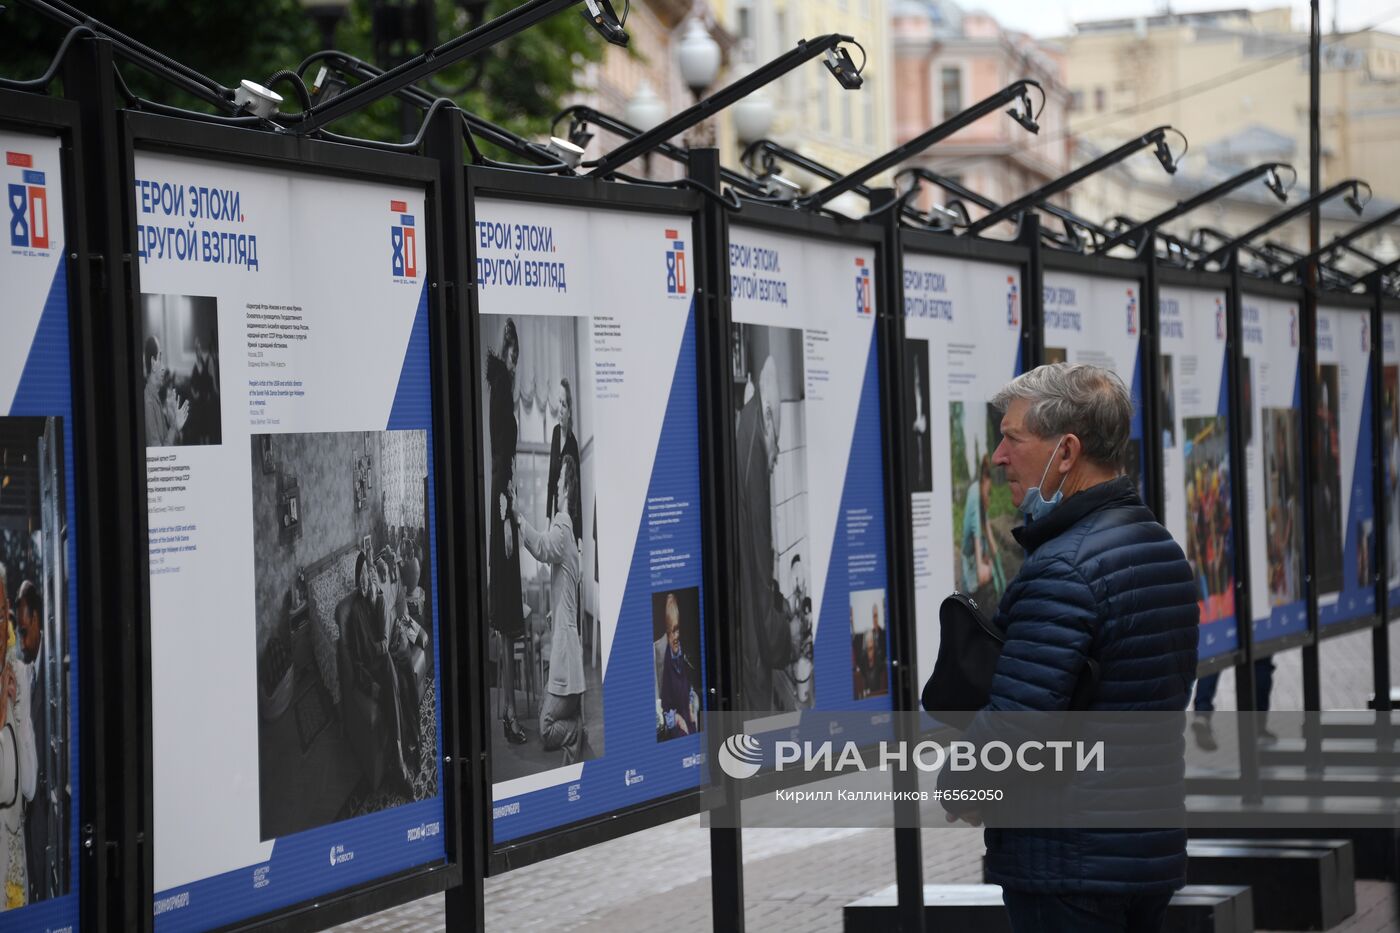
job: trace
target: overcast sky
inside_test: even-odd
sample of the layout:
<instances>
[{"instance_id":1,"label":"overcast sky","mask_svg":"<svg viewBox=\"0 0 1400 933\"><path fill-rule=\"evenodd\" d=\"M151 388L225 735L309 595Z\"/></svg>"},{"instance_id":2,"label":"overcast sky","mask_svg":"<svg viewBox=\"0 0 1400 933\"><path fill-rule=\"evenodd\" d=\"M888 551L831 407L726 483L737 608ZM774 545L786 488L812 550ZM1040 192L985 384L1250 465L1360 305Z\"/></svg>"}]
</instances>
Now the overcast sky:
<instances>
[{"instance_id":1,"label":"overcast sky","mask_svg":"<svg viewBox=\"0 0 1400 933\"><path fill-rule=\"evenodd\" d=\"M1304 0L1174 0L1169 4L1159 0L959 0L961 6L969 10L982 9L994 15L1004 27L1029 33L1038 37L1067 35L1076 21L1130 17L1161 13L1168 5L1173 12L1236 8L1267 9L1286 5L1292 7L1295 25L1306 30L1309 14L1309 3ZM1339 28L1344 31L1359 29L1381 22L1387 31L1400 32L1400 0L1321 0L1323 30L1330 30L1335 8Z\"/></svg>"}]
</instances>

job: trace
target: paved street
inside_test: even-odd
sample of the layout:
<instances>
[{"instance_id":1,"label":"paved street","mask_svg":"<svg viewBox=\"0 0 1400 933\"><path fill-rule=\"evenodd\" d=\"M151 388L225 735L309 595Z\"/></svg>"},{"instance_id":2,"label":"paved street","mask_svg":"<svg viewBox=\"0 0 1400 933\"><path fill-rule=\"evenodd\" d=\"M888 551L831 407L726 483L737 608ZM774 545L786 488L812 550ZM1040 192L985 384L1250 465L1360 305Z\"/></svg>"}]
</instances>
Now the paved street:
<instances>
[{"instance_id":1,"label":"paved street","mask_svg":"<svg viewBox=\"0 0 1400 933\"><path fill-rule=\"evenodd\" d=\"M711 930L708 834L698 817L683 820L486 880L486 923L489 931L549 931L707 933ZM750 931L841 931L842 905L894 883L893 841L889 830L750 830L744 834L746 911ZM1324 642L1321 652L1323 706L1332 709L1364 709L1371 685L1371 634L1364 632ZM925 882L931 883L980 882L981 830L958 828L923 832ZM1345 933L1380 933L1400 929L1391 884L1361 881L1357 887L1358 912L1336 930ZM339 929L405 933L442 929L442 898L434 896ZM1294 651L1279 660L1272 701L1275 709L1302 709L1301 651ZM1220 708L1233 709L1233 676L1226 673L1219 689ZM1391 670L1400 672L1400 651L1392 641Z\"/></svg>"}]
</instances>

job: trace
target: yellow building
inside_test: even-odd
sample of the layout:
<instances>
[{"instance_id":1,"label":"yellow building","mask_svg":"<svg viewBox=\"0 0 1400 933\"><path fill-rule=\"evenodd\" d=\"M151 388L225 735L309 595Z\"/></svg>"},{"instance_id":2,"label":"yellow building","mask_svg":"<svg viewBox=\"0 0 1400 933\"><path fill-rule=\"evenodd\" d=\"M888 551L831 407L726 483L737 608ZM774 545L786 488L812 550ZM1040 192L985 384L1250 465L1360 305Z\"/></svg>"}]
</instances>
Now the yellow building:
<instances>
[{"instance_id":1,"label":"yellow building","mask_svg":"<svg viewBox=\"0 0 1400 933\"><path fill-rule=\"evenodd\" d=\"M775 117L768 137L846 173L894 147L893 119L894 71L886 0L711 0L707 6L724 29L738 38L728 66L718 81L719 86L795 47L798 40L834 32L854 36L868 54L863 87L856 91L844 91L818 60L807 63L765 90L775 106ZM737 167L743 144L735 130L731 113L720 118L719 139L724 163ZM861 63L859 49L851 49L857 66ZM875 183L889 183L888 175Z\"/></svg>"},{"instance_id":2,"label":"yellow building","mask_svg":"<svg viewBox=\"0 0 1400 933\"><path fill-rule=\"evenodd\" d=\"M1106 150L1158 124L1171 124L1189 136L1191 152L1176 179L1158 173L1149 155L1140 157L1076 190L1076 202L1088 213L1111 207L1140 216L1168 207L1194 187L1273 158L1294 164L1300 175L1299 193L1307 188L1309 144L1308 35L1293 28L1288 7L1258 11L1236 9L1080 23L1062 43L1071 98L1070 126L1082 148L1075 161L1083 161L1093 149ZM1400 144L1400 36L1374 30L1324 36L1321 88L1322 178L1323 187L1354 176L1371 182L1377 202L1365 216L1374 216L1382 204L1400 201L1400 170L1393 156ZM1281 208L1275 201L1246 195L1196 219L1238 232ZM1338 204L1328 212L1323 238L1359 222ZM1306 237L1306 223L1296 223L1274 234L1276 240L1301 248ZM1393 231L1366 240L1375 250L1391 256L1400 251Z\"/></svg>"}]
</instances>

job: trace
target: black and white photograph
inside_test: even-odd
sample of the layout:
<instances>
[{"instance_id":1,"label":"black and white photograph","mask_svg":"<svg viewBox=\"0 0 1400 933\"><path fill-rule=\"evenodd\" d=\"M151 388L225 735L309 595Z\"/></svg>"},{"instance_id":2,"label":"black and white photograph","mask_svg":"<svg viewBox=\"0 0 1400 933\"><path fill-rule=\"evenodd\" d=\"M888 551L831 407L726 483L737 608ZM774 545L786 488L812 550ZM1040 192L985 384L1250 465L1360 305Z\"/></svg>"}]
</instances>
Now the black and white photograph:
<instances>
[{"instance_id":1,"label":"black and white photograph","mask_svg":"<svg viewBox=\"0 0 1400 933\"><path fill-rule=\"evenodd\" d=\"M9 739L0 745L0 868L4 882L2 912L67 894L70 886L70 817L68 607L67 519L62 419L55 417L0 417L0 622L5 642L0 667L0 727Z\"/></svg>"},{"instance_id":2,"label":"black and white photograph","mask_svg":"<svg viewBox=\"0 0 1400 933\"><path fill-rule=\"evenodd\" d=\"M911 493L927 493L933 491L932 446L930 396L929 344L927 340L906 339L905 344L906 370L906 407L911 435L909 439L909 480Z\"/></svg>"},{"instance_id":3,"label":"black and white photograph","mask_svg":"<svg viewBox=\"0 0 1400 933\"><path fill-rule=\"evenodd\" d=\"M273 472L262 471L269 450L262 436L251 437L259 736L260 839L271 839L435 796L438 791L438 720L432 597L432 558L429 533L427 432L409 431L279 434L271 448ZM380 477L367 508L356 508L351 476L363 458L371 458ZM288 489L294 489L297 535L286 535Z\"/></svg>"},{"instance_id":4,"label":"black and white photograph","mask_svg":"<svg viewBox=\"0 0 1400 933\"><path fill-rule=\"evenodd\" d=\"M147 447L218 445L222 439L220 368L217 303L213 297L155 294L142 294L142 369L143 421Z\"/></svg>"},{"instance_id":5,"label":"black and white photograph","mask_svg":"<svg viewBox=\"0 0 1400 933\"><path fill-rule=\"evenodd\" d=\"M1316 573L1318 592L1333 593L1342 590L1343 572L1342 568L1344 505L1341 498L1341 464L1339 367L1335 364L1318 364L1317 369L1315 427L1313 433L1313 476Z\"/></svg>"},{"instance_id":6,"label":"black and white photograph","mask_svg":"<svg viewBox=\"0 0 1400 933\"><path fill-rule=\"evenodd\" d=\"M656 592L652 594L652 650L654 655L657 741L665 741L699 733L702 727L700 718L702 682L701 678L700 601L698 587Z\"/></svg>"},{"instance_id":7,"label":"black and white photograph","mask_svg":"<svg viewBox=\"0 0 1400 933\"><path fill-rule=\"evenodd\" d=\"M887 640L887 602L884 588L850 592L850 618L853 686L853 699L858 700L889 694Z\"/></svg>"},{"instance_id":8,"label":"black and white photograph","mask_svg":"<svg viewBox=\"0 0 1400 933\"><path fill-rule=\"evenodd\" d=\"M590 344L590 320L586 317L481 315L484 438L483 461L488 481L486 521L492 781L501 782L596 758L604 754L603 647L599 614L597 522L608 518L597 514L594 492L595 468L594 406L581 378Z\"/></svg>"},{"instance_id":9,"label":"black and white photograph","mask_svg":"<svg viewBox=\"0 0 1400 933\"><path fill-rule=\"evenodd\" d=\"M1173 357L1165 354L1160 357L1160 402L1159 409L1162 425L1162 445L1164 449L1173 449L1176 445L1176 434L1177 428Z\"/></svg>"},{"instance_id":10,"label":"black and white photograph","mask_svg":"<svg viewBox=\"0 0 1400 933\"><path fill-rule=\"evenodd\" d=\"M814 628L808 570L809 537L804 344L801 329L735 324L733 345L742 350L734 356L747 362L746 370L735 373L731 388L736 414L736 480L739 490L738 527L746 530L739 542L740 643L742 708L758 712L810 709L814 700L813 659Z\"/></svg>"}]
</instances>

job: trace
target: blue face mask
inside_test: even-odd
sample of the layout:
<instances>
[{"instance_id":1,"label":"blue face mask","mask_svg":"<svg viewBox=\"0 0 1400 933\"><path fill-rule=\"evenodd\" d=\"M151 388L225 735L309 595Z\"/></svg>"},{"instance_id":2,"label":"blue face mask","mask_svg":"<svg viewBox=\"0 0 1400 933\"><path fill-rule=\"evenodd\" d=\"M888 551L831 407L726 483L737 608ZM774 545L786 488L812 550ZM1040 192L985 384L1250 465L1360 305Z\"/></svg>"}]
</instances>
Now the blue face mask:
<instances>
[{"instance_id":1,"label":"blue face mask","mask_svg":"<svg viewBox=\"0 0 1400 933\"><path fill-rule=\"evenodd\" d=\"M1058 441L1043 471L1040 483L1027 490L1019 507L1031 522L1044 518L1063 501L1063 485L1066 478L1062 476L1060 485L1048 501L1042 496L1041 488L1063 440L1063 435Z\"/></svg>"}]
</instances>

